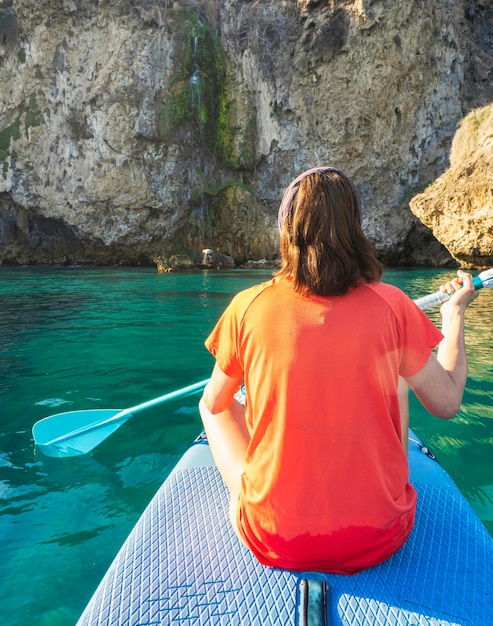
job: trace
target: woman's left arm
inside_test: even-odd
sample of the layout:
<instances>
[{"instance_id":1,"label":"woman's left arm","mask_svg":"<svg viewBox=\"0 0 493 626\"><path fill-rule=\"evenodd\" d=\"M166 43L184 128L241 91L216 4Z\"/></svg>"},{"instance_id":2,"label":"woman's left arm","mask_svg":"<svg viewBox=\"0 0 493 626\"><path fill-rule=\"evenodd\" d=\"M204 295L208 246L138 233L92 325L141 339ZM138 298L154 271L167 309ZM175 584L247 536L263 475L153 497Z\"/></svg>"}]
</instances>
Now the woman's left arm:
<instances>
[{"instance_id":1,"label":"woman's left arm","mask_svg":"<svg viewBox=\"0 0 493 626\"><path fill-rule=\"evenodd\" d=\"M226 375L216 363L209 382L199 403L199 409L214 460L231 494L232 510L236 510L236 504L239 494L245 456L250 439L245 420L244 406L234 399L234 395L239 386L243 381L243 376L237 378ZM236 517L232 514L232 520Z\"/></svg>"},{"instance_id":2,"label":"woman's left arm","mask_svg":"<svg viewBox=\"0 0 493 626\"><path fill-rule=\"evenodd\" d=\"M234 395L238 388L243 382L243 376L239 377L232 377L223 372L216 362L210 380L204 390L202 399L206 407L211 414L216 414L228 409L231 405L234 399Z\"/></svg>"}]
</instances>

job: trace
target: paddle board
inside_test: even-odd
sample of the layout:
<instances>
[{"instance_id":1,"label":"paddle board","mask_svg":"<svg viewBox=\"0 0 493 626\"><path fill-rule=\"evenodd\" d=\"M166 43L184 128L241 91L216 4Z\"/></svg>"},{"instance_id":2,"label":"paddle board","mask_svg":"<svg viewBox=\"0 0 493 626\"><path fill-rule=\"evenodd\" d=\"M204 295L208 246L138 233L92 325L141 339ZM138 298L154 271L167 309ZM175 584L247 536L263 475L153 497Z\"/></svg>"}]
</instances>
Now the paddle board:
<instances>
[{"instance_id":1,"label":"paddle board","mask_svg":"<svg viewBox=\"0 0 493 626\"><path fill-rule=\"evenodd\" d=\"M235 536L228 519L228 493L215 466L205 436L199 437L182 458L148 506L108 570L78 622L77 626L197 625L212 626L341 626L491 626L493 622L493 540L451 479L411 430L409 457L412 483L419 494L415 526L405 546L383 564L352 576L287 571L263 567Z\"/></svg>"}]
</instances>

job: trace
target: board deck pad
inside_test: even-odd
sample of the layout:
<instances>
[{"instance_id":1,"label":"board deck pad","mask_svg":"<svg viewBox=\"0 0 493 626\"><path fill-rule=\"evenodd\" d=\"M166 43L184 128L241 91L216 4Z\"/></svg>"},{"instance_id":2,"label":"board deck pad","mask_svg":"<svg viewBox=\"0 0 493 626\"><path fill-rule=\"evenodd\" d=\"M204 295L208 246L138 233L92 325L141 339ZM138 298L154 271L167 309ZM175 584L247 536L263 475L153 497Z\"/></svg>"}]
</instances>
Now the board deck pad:
<instances>
[{"instance_id":1,"label":"board deck pad","mask_svg":"<svg viewBox=\"0 0 493 626\"><path fill-rule=\"evenodd\" d=\"M460 492L414 480L418 495L416 524L407 543L398 553L380 565L352 576L298 573L264 567L235 537L228 520L228 493L215 466L203 466L174 471L165 482L147 508L111 566L80 619L77 626L148 626L152 625L257 626L311 626L312 622L303 618L300 606L300 584L308 578L326 581L330 589L326 623L317 621L312 624L359 626L491 626L493 622L492 578L493 568L493 541Z\"/></svg>"}]
</instances>

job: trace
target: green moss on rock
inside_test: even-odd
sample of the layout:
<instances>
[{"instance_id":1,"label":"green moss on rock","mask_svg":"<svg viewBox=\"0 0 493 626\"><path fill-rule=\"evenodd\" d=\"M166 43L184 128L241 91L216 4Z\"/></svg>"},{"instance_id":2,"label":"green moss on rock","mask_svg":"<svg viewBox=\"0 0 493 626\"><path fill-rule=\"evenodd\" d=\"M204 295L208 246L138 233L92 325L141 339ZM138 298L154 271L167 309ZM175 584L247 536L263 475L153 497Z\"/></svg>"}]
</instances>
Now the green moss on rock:
<instances>
[{"instance_id":1,"label":"green moss on rock","mask_svg":"<svg viewBox=\"0 0 493 626\"><path fill-rule=\"evenodd\" d=\"M36 93L31 93L29 99L29 105L25 111L25 119L24 123L26 134L30 127L35 127L41 125L43 122L43 118L42 113L37 104L36 97Z\"/></svg>"},{"instance_id":2,"label":"green moss on rock","mask_svg":"<svg viewBox=\"0 0 493 626\"><path fill-rule=\"evenodd\" d=\"M182 12L182 21L176 22L175 43L175 57L177 61L168 82L167 88L160 93L158 108L159 134L164 141L175 141L181 131L196 133L202 145L215 157L234 169L251 166L254 161L255 131L255 115L251 101L242 94L238 95L234 79L228 75L225 60L226 56L217 37L212 31L209 25L190 12Z\"/></svg>"},{"instance_id":3,"label":"green moss on rock","mask_svg":"<svg viewBox=\"0 0 493 626\"><path fill-rule=\"evenodd\" d=\"M11 142L21 138L21 131L22 125L26 136L29 128L41 125L43 121L42 113L37 104L36 98L36 94L32 93L29 98L27 104L22 105L15 121L8 126L0 130L0 161L5 161L8 157L12 155L11 147Z\"/></svg>"},{"instance_id":4,"label":"green moss on rock","mask_svg":"<svg viewBox=\"0 0 493 626\"><path fill-rule=\"evenodd\" d=\"M10 154L10 146L11 140L19 139L21 135L20 130L20 115L14 123L4 129L0 130L0 161L4 161Z\"/></svg>"}]
</instances>

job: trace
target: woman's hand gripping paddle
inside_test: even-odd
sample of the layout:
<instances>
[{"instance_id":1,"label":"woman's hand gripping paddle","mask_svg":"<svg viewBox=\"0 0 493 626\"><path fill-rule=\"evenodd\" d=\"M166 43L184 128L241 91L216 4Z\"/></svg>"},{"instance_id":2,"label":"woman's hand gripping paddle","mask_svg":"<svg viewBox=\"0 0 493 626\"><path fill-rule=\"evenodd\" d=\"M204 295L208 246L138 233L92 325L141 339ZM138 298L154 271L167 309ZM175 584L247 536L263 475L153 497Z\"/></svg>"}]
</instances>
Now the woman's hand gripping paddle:
<instances>
[{"instance_id":1,"label":"woman's hand gripping paddle","mask_svg":"<svg viewBox=\"0 0 493 626\"><path fill-rule=\"evenodd\" d=\"M420 309L425 310L441 304L449 299L450 295L445 292L438 291L413 301ZM482 272L476 277L473 279L473 283L476 290L483 288L493 287L493 267Z\"/></svg>"},{"instance_id":2,"label":"woman's hand gripping paddle","mask_svg":"<svg viewBox=\"0 0 493 626\"><path fill-rule=\"evenodd\" d=\"M188 396L203 389L210 379L207 379L130 408L122 410L107 409L82 410L59 413L45 418L35 423L32 430L35 444L45 455L54 457L75 456L88 453L101 443L137 412L168 401Z\"/></svg>"}]
</instances>

